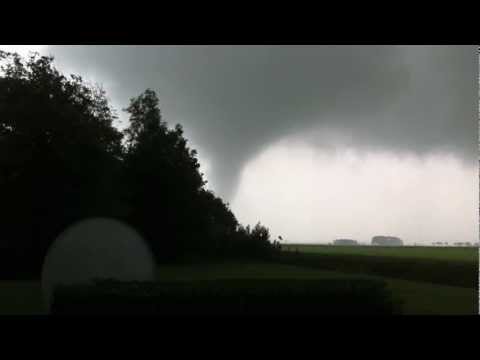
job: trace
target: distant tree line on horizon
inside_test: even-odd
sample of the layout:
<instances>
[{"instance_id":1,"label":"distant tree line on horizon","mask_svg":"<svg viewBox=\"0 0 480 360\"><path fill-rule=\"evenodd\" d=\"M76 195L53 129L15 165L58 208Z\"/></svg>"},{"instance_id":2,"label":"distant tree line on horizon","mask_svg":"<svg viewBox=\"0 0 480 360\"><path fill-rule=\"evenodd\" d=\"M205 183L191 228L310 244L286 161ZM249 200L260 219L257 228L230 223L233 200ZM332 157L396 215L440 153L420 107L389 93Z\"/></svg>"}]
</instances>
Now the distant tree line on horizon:
<instances>
[{"instance_id":1,"label":"distant tree line on horizon","mask_svg":"<svg viewBox=\"0 0 480 360\"><path fill-rule=\"evenodd\" d=\"M387 239L379 240L377 236L372 239L372 244L362 244L356 240L350 239L337 239L333 241L330 245L343 246L356 246L366 245L379 246L377 245L386 246L402 246L404 245L402 240L394 237L392 242L389 238L391 237L382 237ZM451 246L464 247L474 247L479 246L479 242L454 242ZM443 242L437 241L439 242L432 242L431 245L434 246L449 246L448 242ZM414 246L422 246L416 243L415 242ZM428 246L427 244L423 246Z\"/></svg>"},{"instance_id":2,"label":"distant tree line on horizon","mask_svg":"<svg viewBox=\"0 0 480 360\"><path fill-rule=\"evenodd\" d=\"M403 242L400 238L391 236L373 236L371 242L371 246L403 246ZM333 241L332 245L345 246L352 246L361 245L357 240L351 239L337 239Z\"/></svg>"},{"instance_id":3,"label":"distant tree line on horizon","mask_svg":"<svg viewBox=\"0 0 480 360\"><path fill-rule=\"evenodd\" d=\"M111 217L132 225L146 239L158 262L172 262L189 256L212 257L244 257L265 256L279 245L270 243L270 231L259 223L252 228L240 224L227 203L205 187L206 182L200 172L196 151L188 147L181 124L171 129L162 117L156 93L149 88L132 100L125 110L129 116L129 126L122 132L112 125L117 116L109 103L105 92L101 87L88 84L78 75L63 76L53 65L53 58L33 54L25 60L17 54L0 51L0 214L0 276L38 276L47 250L57 236L71 224L89 217Z\"/></svg>"}]
</instances>

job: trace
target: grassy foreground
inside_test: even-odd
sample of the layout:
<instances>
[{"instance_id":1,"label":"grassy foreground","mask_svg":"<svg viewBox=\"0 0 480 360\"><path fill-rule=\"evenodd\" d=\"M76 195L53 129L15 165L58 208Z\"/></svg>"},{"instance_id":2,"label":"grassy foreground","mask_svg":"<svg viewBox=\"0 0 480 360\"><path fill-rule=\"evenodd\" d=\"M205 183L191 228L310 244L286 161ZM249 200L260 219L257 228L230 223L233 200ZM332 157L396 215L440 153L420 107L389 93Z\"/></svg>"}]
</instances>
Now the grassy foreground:
<instances>
[{"instance_id":1,"label":"grassy foreground","mask_svg":"<svg viewBox=\"0 0 480 360\"><path fill-rule=\"evenodd\" d=\"M474 288L465 288L372 276L368 277L385 280L396 298L404 301L403 309L405 314L420 315L463 315L478 314L478 290ZM160 267L158 271L158 279L168 281L210 280L219 279L257 278L269 279L307 279L338 278L350 276L351 274L288 265L265 263L239 263L229 262L221 264L170 266ZM33 282L0 282L0 314L42 314L42 309L40 284ZM356 275L364 277L363 274Z\"/></svg>"},{"instance_id":2,"label":"grassy foreground","mask_svg":"<svg viewBox=\"0 0 480 360\"><path fill-rule=\"evenodd\" d=\"M0 281L0 315L32 315L43 314L44 310L42 307L42 295L40 283L32 281Z\"/></svg>"}]
</instances>

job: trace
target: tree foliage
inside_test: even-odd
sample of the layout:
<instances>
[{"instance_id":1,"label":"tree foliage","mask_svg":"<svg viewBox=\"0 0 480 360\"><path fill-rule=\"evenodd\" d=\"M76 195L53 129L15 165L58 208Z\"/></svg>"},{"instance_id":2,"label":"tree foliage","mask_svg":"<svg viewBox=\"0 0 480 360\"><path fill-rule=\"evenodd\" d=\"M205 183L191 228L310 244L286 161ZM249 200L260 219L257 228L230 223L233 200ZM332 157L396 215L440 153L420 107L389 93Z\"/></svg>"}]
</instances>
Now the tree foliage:
<instances>
[{"instance_id":1,"label":"tree foliage","mask_svg":"<svg viewBox=\"0 0 480 360\"><path fill-rule=\"evenodd\" d=\"M53 66L53 58L33 54L26 60L15 54L0 51L0 215L2 231L0 246L3 255L16 265L4 265L3 271L38 273L46 251L56 236L70 224L84 218L96 216L116 217L131 224L144 235L159 261L173 260L188 254L211 255L216 256L260 253L266 249L269 239L268 229L258 226L251 230L240 226L229 206L204 187L206 183L200 171L196 151L189 148L181 125L170 128L162 118L158 98L154 91L149 88L133 99L125 110L129 117L129 126L122 133L113 125L117 117L109 103L105 91L99 86L88 84L79 76L73 75L66 77Z\"/></svg>"},{"instance_id":2,"label":"tree foliage","mask_svg":"<svg viewBox=\"0 0 480 360\"><path fill-rule=\"evenodd\" d=\"M175 260L185 255L195 255L224 256L239 255L246 256L263 252L269 247L269 231L259 224L251 231L246 231L238 222L228 205L211 191L205 189L206 182L199 170L199 164L196 151L189 148L181 125L177 124L172 130L162 118L159 105L159 100L153 90L148 89L137 97L131 99L129 107L125 109L129 116L129 126L124 132L126 139L125 162L125 192L128 192L132 211L129 220L136 228L140 229L154 251L159 261Z\"/></svg>"},{"instance_id":3,"label":"tree foliage","mask_svg":"<svg viewBox=\"0 0 480 360\"><path fill-rule=\"evenodd\" d=\"M199 227L199 193L204 183L202 176L199 172L199 164L194 150L190 150L184 137L182 128L179 124L173 129L169 129L162 119L158 105L159 101L155 93L148 89L136 98L131 99L130 106L125 110L130 116L130 125L124 132L127 139L124 168L125 172L125 190L128 194L132 211L129 218L136 228L140 229L149 241L155 253L163 259L169 259L191 247L196 231Z\"/></svg>"},{"instance_id":4,"label":"tree foliage","mask_svg":"<svg viewBox=\"0 0 480 360\"><path fill-rule=\"evenodd\" d=\"M120 167L119 160L122 155L121 133L112 126L115 116L110 108L104 91L99 87L89 86L78 76L65 77L52 66L52 57L41 57L34 53L25 61L15 54L0 52L2 63L0 81L0 196L1 200L0 211L2 234L0 240L5 256L7 247L16 255L15 262L26 271L37 271L43 259L43 255L54 237L69 224L81 218L98 215L112 216L117 194L112 186L114 174Z\"/></svg>"}]
</instances>

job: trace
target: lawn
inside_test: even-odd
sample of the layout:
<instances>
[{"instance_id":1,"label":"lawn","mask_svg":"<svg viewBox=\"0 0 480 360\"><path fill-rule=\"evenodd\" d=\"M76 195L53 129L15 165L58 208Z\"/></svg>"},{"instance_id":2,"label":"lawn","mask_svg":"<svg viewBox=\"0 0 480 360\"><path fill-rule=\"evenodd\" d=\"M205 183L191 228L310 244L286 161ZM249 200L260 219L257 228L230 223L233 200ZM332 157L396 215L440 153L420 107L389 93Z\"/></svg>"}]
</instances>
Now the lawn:
<instances>
[{"instance_id":1,"label":"lawn","mask_svg":"<svg viewBox=\"0 0 480 360\"><path fill-rule=\"evenodd\" d=\"M377 246L340 246L313 244L312 245L302 244L296 245L291 244L287 245L282 245L283 250L304 252L309 253L330 254L334 255L339 254L391 257L400 258L413 258L438 260L471 262L478 263L479 259L479 249L476 247L438 247L416 246L391 247Z\"/></svg>"},{"instance_id":2,"label":"lawn","mask_svg":"<svg viewBox=\"0 0 480 360\"><path fill-rule=\"evenodd\" d=\"M297 266L266 263L240 263L231 262L218 264L200 265L165 266L159 267L158 274L158 280L175 281L253 278L276 279L285 278L304 279L332 278L351 277L351 274L307 268ZM404 314L444 314L449 315L478 314L478 290L474 288L466 288L447 286L428 283L386 278L381 277L386 282L396 298L404 301ZM41 295L40 283L30 282L6 282L0 282L0 314L42 314ZM355 274L362 277L367 277L362 274ZM381 278L372 276L368 276L372 278Z\"/></svg>"}]
</instances>

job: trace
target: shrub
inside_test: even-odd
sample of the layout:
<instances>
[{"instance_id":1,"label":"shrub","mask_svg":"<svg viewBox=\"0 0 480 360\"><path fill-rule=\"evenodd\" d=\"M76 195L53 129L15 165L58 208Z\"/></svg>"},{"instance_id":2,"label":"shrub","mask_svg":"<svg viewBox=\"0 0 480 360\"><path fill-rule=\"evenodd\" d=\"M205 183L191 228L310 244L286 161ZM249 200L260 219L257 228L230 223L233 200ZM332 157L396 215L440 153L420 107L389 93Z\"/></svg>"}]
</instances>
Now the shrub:
<instances>
[{"instance_id":1,"label":"shrub","mask_svg":"<svg viewBox=\"0 0 480 360\"><path fill-rule=\"evenodd\" d=\"M286 279L257 279L213 280L182 282L162 282L150 283L105 281L92 285L58 287L55 291L51 314L58 315L66 314L119 315L209 315L372 315L388 315L400 313L401 304L395 302L385 283L381 281L366 279L351 278L343 279L298 280Z\"/></svg>"}]
</instances>

